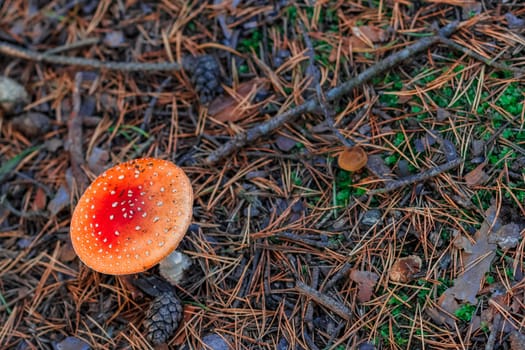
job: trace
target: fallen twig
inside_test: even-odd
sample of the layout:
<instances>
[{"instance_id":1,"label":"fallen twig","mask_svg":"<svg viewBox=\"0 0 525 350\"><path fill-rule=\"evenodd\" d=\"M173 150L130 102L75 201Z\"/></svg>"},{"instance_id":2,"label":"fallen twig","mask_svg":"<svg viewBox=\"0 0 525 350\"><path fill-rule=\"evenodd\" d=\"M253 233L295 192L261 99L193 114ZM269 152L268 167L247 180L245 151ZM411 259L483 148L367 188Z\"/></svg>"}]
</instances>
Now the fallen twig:
<instances>
[{"instance_id":1,"label":"fallen twig","mask_svg":"<svg viewBox=\"0 0 525 350\"><path fill-rule=\"evenodd\" d=\"M324 248L335 249L339 247L339 244L335 242L326 241L326 242L305 238L300 235L298 235L288 232L282 232L278 234L277 233L276 237L284 238L290 240L300 242L307 245L313 246L319 248Z\"/></svg>"},{"instance_id":2,"label":"fallen twig","mask_svg":"<svg viewBox=\"0 0 525 350\"><path fill-rule=\"evenodd\" d=\"M296 290L312 299L317 303L322 305L328 309L329 309L342 318L348 321L351 319L351 311L344 305L338 301L326 295L298 280L296 282Z\"/></svg>"},{"instance_id":3,"label":"fallen twig","mask_svg":"<svg viewBox=\"0 0 525 350\"><path fill-rule=\"evenodd\" d=\"M320 72L315 63L315 52L310 38L304 24L300 21L299 23L303 32L303 37L307 48L308 64L306 71L312 78L312 85L314 86L316 94L317 102L325 118L326 123L330 129L340 141L344 145L348 147L354 146L354 143L346 138L335 126L335 122L333 118L334 112L327 104L326 97L320 83Z\"/></svg>"},{"instance_id":4,"label":"fallen twig","mask_svg":"<svg viewBox=\"0 0 525 350\"><path fill-rule=\"evenodd\" d=\"M81 193L84 191L88 184L88 179L81 167L85 163L85 159L82 146L83 142L82 133L82 117L80 114L81 107L80 86L82 82L82 72L77 72L75 77L72 100L73 98L73 108L68 123L68 144L67 148L70 155L71 168L76 189Z\"/></svg>"},{"instance_id":5,"label":"fallen twig","mask_svg":"<svg viewBox=\"0 0 525 350\"><path fill-rule=\"evenodd\" d=\"M355 77L337 87L330 90L326 93L326 100L330 102L340 98L355 88L365 83L374 77L392 68L401 62L428 48L434 44L439 42L441 38L449 36L457 29L459 22L455 21L442 28L437 35L421 38L415 43L398 52L395 53L370 67ZM305 113L312 112L319 107L318 101L314 100L310 100L302 104L270 119L244 132L238 134L229 141L211 153L204 161L208 165L215 163L242 147L262 136L267 134L286 123L292 121L300 115Z\"/></svg>"},{"instance_id":6,"label":"fallen twig","mask_svg":"<svg viewBox=\"0 0 525 350\"><path fill-rule=\"evenodd\" d=\"M171 81L171 76L169 76L165 79L164 79L158 87L156 91L154 96L152 97L144 114L144 118L141 127L142 130L146 130L149 129L149 125L151 118L153 114L154 108L158 100L159 96L166 87Z\"/></svg>"},{"instance_id":7,"label":"fallen twig","mask_svg":"<svg viewBox=\"0 0 525 350\"><path fill-rule=\"evenodd\" d=\"M372 195L392 191L405 186L418 182L424 181L443 173L460 165L464 161L460 158L456 158L445 163L432 168L413 175L408 176L398 180L393 180L386 182L385 188L382 188L370 191L369 194Z\"/></svg>"},{"instance_id":8,"label":"fallen twig","mask_svg":"<svg viewBox=\"0 0 525 350\"><path fill-rule=\"evenodd\" d=\"M490 336L487 340L485 347L485 350L493 350L498 333L500 330L502 321L502 317L500 313L496 311L496 314L493 319Z\"/></svg>"},{"instance_id":9,"label":"fallen twig","mask_svg":"<svg viewBox=\"0 0 525 350\"><path fill-rule=\"evenodd\" d=\"M338 281L346 277L349 273L352 268L351 264L347 262L345 262L343 266L325 285L320 288L323 290L328 290L332 288Z\"/></svg>"},{"instance_id":10,"label":"fallen twig","mask_svg":"<svg viewBox=\"0 0 525 350\"><path fill-rule=\"evenodd\" d=\"M51 54L37 52L2 41L0 41L0 53L8 56L39 62L44 62L46 63L79 66L100 69L123 71L131 72L132 71L176 71L182 69L182 65L178 63L167 62L151 63L129 62L102 61L94 59L90 59L81 57L74 57Z\"/></svg>"}]
</instances>

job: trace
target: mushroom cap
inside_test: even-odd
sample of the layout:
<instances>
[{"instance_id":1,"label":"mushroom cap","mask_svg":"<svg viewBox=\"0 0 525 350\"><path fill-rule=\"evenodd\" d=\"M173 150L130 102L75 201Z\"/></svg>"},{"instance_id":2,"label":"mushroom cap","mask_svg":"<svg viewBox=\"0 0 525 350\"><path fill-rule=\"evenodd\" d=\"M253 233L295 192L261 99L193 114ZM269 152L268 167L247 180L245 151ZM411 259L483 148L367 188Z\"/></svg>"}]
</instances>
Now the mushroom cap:
<instances>
[{"instance_id":1,"label":"mushroom cap","mask_svg":"<svg viewBox=\"0 0 525 350\"><path fill-rule=\"evenodd\" d=\"M107 170L94 180L81 197L73 213L70 230L73 247L78 256L87 266L99 272L114 275L138 273L146 270L155 265L177 248L191 222L192 215L193 193L191 182L182 169L169 161L151 158L142 158L119 164Z\"/></svg>"},{"instance_id":2,"label":"mushroom cap","mask_svg":"<svg viewBox=\"0 0 525 350\"><path fill-rule=\"evenodd\" d=\"M357 171L363 168L367 164L368 158L366 151L362 147L358 146L353 146L355 147L346 148L339 154L338 159L338 163L339 167L347 171Z\"/></svg>"}]
</instances>

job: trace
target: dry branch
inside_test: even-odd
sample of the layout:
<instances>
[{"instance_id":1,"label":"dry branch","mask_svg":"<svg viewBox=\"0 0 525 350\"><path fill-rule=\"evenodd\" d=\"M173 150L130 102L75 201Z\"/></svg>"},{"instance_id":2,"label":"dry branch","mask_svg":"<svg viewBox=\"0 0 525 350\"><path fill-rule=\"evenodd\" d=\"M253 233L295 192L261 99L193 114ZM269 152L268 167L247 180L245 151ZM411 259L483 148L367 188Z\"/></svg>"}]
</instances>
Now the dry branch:
<instances>
[{"instance_id":1,"label":"dry branch","mask_svg":"<svg viewBox=\"0 0 525 350\"><path fill-rule=\"evenodd\" d=\"M93 68L131 72L132 71L138 71L142 72L147 71L174 71L182 69L182 65L178 63L167 62L153 63L127 62L103 61L79 57L73 57L58 55L43 53L38 52L24 48L0 40L0 53L8 56L39 62L54 64L69 65Z\"/></svg>"},{"instance_id":2,"label":"dry branch","mask_svg":"<svg viewBox=\"0 0 525 350\"><path fill-rule=\"evenodd\" d=\"M298 280L296 283L296 289L301 293L306 295L317 303L320 304L329 309L342 318L348 321L351 319L351 311L347 307L336 300L316 290L302 282Z\"/></svg>"},{"instance_id":3,"label":"dry branch","mask_svg":"<svg viewBox=\"0 0 525 350\"><path fill-rule=\"evenodd\" d=\"M456 167L460 165L464 161L460 158L457 158L437 166L416 174L402 178L403 179L388 181L384 188L373 190L368 193L371 195L382 193L389 192L414 183L424 181L429 179Z\"/></svg>"},{"instance_id":4,"label":"dry branch","mask_svg":"<svg viewBox=\"0 0 525 350\"><path fill-rule=\"evenodd\" d=\"M330 90L326 93L326 101L331 102L336 100L349 93L355 88L367 82L376 76L394 67L403 61L439 42L442 37L448 37L458 28L459 22L453 21L438 31L437 35L422 38L415 43L398 52L395 53L370 67L355 77L337 87ZM318 100L310 100L309 101L276 116L244 132L238 134L229 141L214 151L205 159L205 163L209 165L217 162L245 145L254 141L260 137L269 133L277 128L281 127L284 123L292 121L300 115L306 113L315 111L319 106Z\"/></svg>"}]
</instances>

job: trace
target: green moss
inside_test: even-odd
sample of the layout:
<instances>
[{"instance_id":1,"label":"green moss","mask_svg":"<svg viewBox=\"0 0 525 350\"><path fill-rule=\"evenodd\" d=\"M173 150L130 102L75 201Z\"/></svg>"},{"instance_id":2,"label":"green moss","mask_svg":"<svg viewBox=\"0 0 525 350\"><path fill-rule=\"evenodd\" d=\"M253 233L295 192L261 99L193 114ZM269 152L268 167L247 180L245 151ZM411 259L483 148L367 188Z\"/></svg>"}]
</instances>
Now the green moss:
<instances>
[{"instance_id":1,"label":"green moss","mask_svg":"<svg viewBox=\"0 0 525 350\"><path fill-rule=\"evenodd\" d=\"M465 322L470 322L474 313L476 309L476 306L468 303L461 305L461 307L455 311L455 316L459 319Z\"/></svg>"}]
</instances>

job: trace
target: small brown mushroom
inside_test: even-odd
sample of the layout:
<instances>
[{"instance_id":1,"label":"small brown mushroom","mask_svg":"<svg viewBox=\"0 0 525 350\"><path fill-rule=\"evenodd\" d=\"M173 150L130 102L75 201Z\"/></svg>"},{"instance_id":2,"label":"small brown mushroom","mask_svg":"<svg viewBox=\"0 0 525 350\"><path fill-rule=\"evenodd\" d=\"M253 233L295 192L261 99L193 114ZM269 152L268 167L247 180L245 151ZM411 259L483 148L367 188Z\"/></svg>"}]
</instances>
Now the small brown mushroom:
<instances>
[{"instance_id":1,"label":"small brown mushroom","mask_svg":"<svg viewBox=\"0 0 525 350\"><path fill-rule=\"evenodd\" d=\"M368 157L366 151L362 147L358 146L353 146L355 147L346 148L339 154L338 159L338 164L341 169L349 171L357 171L363 168L367 163Z\"/></svg>"}]
</instances>

